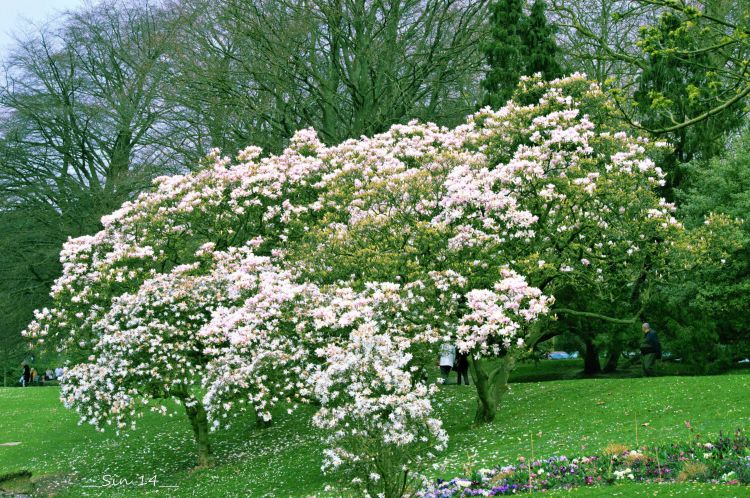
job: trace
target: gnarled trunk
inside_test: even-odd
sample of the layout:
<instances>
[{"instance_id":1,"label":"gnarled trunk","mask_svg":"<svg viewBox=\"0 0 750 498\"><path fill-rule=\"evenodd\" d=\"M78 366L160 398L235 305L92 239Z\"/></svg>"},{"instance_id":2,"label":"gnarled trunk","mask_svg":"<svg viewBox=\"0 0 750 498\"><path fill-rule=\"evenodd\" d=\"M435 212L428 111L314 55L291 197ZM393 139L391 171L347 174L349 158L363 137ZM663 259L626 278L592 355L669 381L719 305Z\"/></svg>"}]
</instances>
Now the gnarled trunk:
<instances>
[{"instance_id":1,"label":"gnarled trunk","mask_svg":"<svg viewBox=\"0 0 750 498\"><path fill-rule=\"evenodd\" d=\"M198 450L197 459L197 466L202 467L211 465L211 450L209 440L209 429L206 411L200 403L197 402L190 407L186 402L185 409L188 417L192 426Z\"/></svg>"},{"instance_id":2,"label":"gnarled trunk","mask_svg":"<svg viewBox=\"0 0 750 498\"><path fill-rule=\"evenodd\" d=\"M513 357L507 356L501 358L498 366L491 369L485 360L473 358L470 354L469 359L471 368L471 372L478 395L476 412L474 420L475 424L482 424L492 422L495 418L502 395L507 391L509 375L513 368L515 362Z\"/></svg>"},{"instance_id":3,"label":"gnarled trunk","mask_svg":"<svg viewBox=\"0 0 750 498\"><path fill-rule=\"evenodd\" d=\"M608 352L607 361L604 367L603 371L607 373L612 373L617 370L619 358L623 351L622 342L618 340L613 340L609 347Z\"/></svg>"},{"instance_id":4,"label":"gnarled trunk","mask_svg":"<svg viewBox=\"0 0 750 498\"><path fill-rule=\"evenodd\" d=\"M584 373L587 375L593 375L601 372L601 368L597 349L591 338L584 338L585 345L584 368Z\"/></svg>"}]
</instances>

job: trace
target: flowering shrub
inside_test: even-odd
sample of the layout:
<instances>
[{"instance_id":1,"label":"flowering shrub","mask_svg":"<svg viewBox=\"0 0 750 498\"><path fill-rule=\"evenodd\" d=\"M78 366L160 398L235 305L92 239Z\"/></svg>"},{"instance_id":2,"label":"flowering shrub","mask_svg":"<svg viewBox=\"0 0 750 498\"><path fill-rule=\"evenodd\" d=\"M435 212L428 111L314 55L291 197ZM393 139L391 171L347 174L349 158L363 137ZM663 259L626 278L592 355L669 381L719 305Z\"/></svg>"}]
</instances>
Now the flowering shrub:
<instances>
[{"instance_id":1,"label":"flowering shrub","mask_svg":"<svg viewBox=\"0 0 750 498\"><path fill-rule=\"evenodd\" d=\"M199 463L207 463L209 448L207 437L208 422L204 404L207 400L211 416L229 411L234 405L229 401L218 403L227 391L225 375L236 357L231 355L232 338L220 327L210 325L215 315L241 304L241 300L258 289L259 274L274 273L268 255L275 254L283 236L281 207L291 199L315 198L313 183L320 175L321 161L307 155L319 145L313 136L303 130L282 155L259 159L260 149L251 147L239 153L237 165L214 153L210 164L194 174L156 178L153 191L144 193L102 220L103 230L94 235L68 240L60 254L64 272L52 287L53 308L39 310L25 333L40 345L54 347L75 365L61 381L63 402L79 411L83 420L101 428L113 421L121 428L152 400L174 398L184 403L199 444ZM269 417L267 407L278 399L274 391L275 383L266 383L272 388L254 389L251 405L265 418ZM281 365L289 359L281 351L263 356L253 367L256 371L278 360ZM198 399L196 389L211 383L208 400ZM156 406L159 412L166 413L166 405Z\"/></svg>"},{"instance_id":2,"label":"flowering shrub","mask_svg":"<svg viewBox=\"0 0 750 498\"><path fill-rule=\"evenodd\" d=\"M353 485L363 488L368 495L402 496L411 490L420 470L433 456L432 452L443 450L448 442L440 421L432 417L432 406L429 398L435 392L435 385L429 387L413 379L409 367L408 341L377 333L374 324L364 322L352 332L350 339L344 347L329 345L320 351L326 362L324 368L313 376L316 395L323 405L313 419L315 426L330 430L327 442L330 447L325 450L324 470L335 470L349 477Z\"/></svg>"},{"instance_id":3,"label":"flowering shrub","mask_svg":"<svg viewBox=\"0 0 750 498\"><path fill-rule=\"evenodd\" d=\"M493 420L512 357L529 344L535 322L551 310L557 290L574 288L586 296L612 295L641 278L645 267L658 268L665 244L680 227L672 216L673 207L654 193L665 177L650 158L659 147L613 128L606 118L607 100L599 88L578 74L550 82L525 78L512 102L500 110L483 109L454 130L415 122L394 126L386 133L325 147L310 129L297 132L282 155L263 158L254 146L240 152L235 163L214 153L206 166L193 174L158 178L153 189L102 219L102 232L66 242L61 255L63 273L52 288L53 308L39 311L26 334L65 353L74 365L62 380L63 400L91 424L123 427L147 405L160 409L157 399L174 398L184 403L202 451L209 417L215 427L229 414L249 408L262 420L270 420L272 406L316 398L323 406L315 421L335 430L329 455L342 455L369 438L383 438L370 457L377 459L399 443L420 450L403 449L403 465L419 462L413 456L442 439L428 407L432 388L424 383L419 369L432 362L437 343L454 340L468 354L479 398L477 422ZM378 379L382 368L394 378L367 386L363 379ZM491 370L485 358L501 358L502 368ZM392 474L375 470L382 481ZM391 429L402 439L389 440Z\"/></svg>"},{"instance_id":4,"label":"flowering shrub","mask_svg":"<svg viewBox=\"0 0 750 498\"><path fill-rule=\"evenodd\" d=\"M529 461L522 457L514 464L479 470L468 478L455 478L448 481L441 480L417 494L424 498L445 498L463 496L490 496L612 483L623 480L643 482L650 481L700 480L704 482L734 484L750 484L750 445L746 436L739 430L731 437L720 435L715 441L702 443L696 440L687 444L676 444L659 448L643 448L635 450L624 450L618 453L571 458L561 455L542 460ZM698 468L703 469L698 473L686 473L683 469Z\"/></svg>"},{"instance_id":5,"label":"flowering shrub","mask_svg":"<svg viewBox=\"0 0 750 498\"><path fill-rule=\"evenodd\" d=\"M268 280L282 280L268 258L255 256L249 248L235 249L225 252L215 252L206 246L200 249L200 259L194 263L176 266L168 273L158 274L142 283L135 293L124 293L114 298L109 309L92 327L99 337L87 362L78 363L66 371L61 383L61 396L66 406L77 410L83 422L88 422L100 428L114 423L118 430L126 427L128 420L133 428L136 418L142 415L141 407L167 414L168 409L163 400L171 398L184 405L193 425L200 448L201 463L205 464L210 450L207 440L207 415L204 410L204 402L212 415L216 388L214 383L205 401L201 399L199 388L204 387L217 377L216 364L224 350L235 343L216 323L225 307L238 302L241 293L252 289L259 294ZM289 350L267 336L257 349L270 348L274 367L288 360L277 358ZM269 402L275 392L272 387L255 393L249 400L257 407ZM265 366L264 355L256 351L257 365ZM254 374L260 378L263 369L256 366Z\"/></svg>"},{"instance_id":6,"label":"flowering shrub","mask_svg":"<svg viewBox=\"0 0 750 498\"><path fill-rule=\"evenodd\" d=\"M261 272L253 274L238 274L241 284L237 286L238 306L215 309L210 321L197 333L206 341L206 353L212 356L202 383L206 390L203 401L215 428L231 414L238 414L250 409L261 424L272 420L271 410L280 400L291 406L301 399L306 391L303 381L303 370L307 362L310 348L305 345L302 334L298 333L310 301L319 294L316 286L295 283L293 271L283 271L269 265Z\"/></svg>"}]
</instances>

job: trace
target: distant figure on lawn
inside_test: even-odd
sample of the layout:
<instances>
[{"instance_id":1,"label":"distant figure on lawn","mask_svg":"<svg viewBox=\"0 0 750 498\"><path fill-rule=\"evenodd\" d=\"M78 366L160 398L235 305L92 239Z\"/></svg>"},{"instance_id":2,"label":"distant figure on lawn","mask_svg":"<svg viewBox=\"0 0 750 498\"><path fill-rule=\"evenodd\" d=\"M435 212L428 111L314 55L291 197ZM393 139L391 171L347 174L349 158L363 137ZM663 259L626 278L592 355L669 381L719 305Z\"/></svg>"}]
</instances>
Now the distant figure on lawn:
<instances>
[{"instance_id":1,"label":"distant figure on lawn","mask_svg":"<svg viewBox=\"0 0 750 498\"><path fill-rule=\"evenodd\" d=\"M468 370L469 366L468 359L468 353L461 353L460 350L457 354L454 368L457 374L457 384L461 386L462 375L465 382L465 385L469 385Z\"/></svg>"},{"instance_id":2,"label":"distant figure on lawn","mask_svg":"<svg viewBox=\"0 0 750 498\"><path fill-rule=\"evenodd\" d=\"M661 347L657 334L650 326L648 323L643 323L642 328L644 334L640 346L643 372L644 376L654 376L654 365L656 359L661 359L662 354Z\"/></svg>"},{"instance_id":3,"label":"distant figure on lawn","mask_svg":"<svg viewBox=\"0 0 750 498\"><path fill-rule=\"evenodd\" d=\"M456 356L456 349L454 345L447 343L443 343L440 349L440 353L439 364L444 384L448 383L450 372L454 365Z\"/></svg>"},{"instance_id":4,"label":"distant figure on lawn","mask_svg":"<svg viewBox=\"0 0 750 498\"><path fill-rule=\"evenodd\" d=\"M55 370L55 377L58 381L62 376L64 371L62 367L57 367Z\"/></svg>"},{"instance_id":5,"label":"distant figure on lawn","mask_svg":"<svg viewBox=\"0 0 750 498\"><path fill-rule=\"evenodd\" d=\"M29 386L31 379L31 371L29 365L25 362L23 363L23 367L22 386L24 387Z\"/></svg>"}]
</instances>

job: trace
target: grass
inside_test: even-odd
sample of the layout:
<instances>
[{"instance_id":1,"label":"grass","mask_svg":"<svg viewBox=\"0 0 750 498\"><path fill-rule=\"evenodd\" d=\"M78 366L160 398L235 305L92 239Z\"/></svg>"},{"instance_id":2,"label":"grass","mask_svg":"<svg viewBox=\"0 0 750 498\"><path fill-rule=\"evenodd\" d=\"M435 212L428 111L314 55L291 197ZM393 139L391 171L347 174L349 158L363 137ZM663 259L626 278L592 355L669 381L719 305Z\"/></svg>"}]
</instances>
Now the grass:
<instances>
[{"instance_id":1,"label":"grass","mask_svg":"<svg viewBox=\"0 0 750 498\"><path fill-rule=\"evenodd\" d=\"M207 469L194 469L194 444L186 417L171 419L148 413L135 431L118 437L111 433L98 433L88 426L77 426L77 416L60 406L56 387L0 389L0 443L21 442L14 446L0 446L0 489L66 497L91 496L320 496L331 479L320 475L321 433L310 427L309 419L314 409L308 406L290 416L282 411L271 428L257 430L250 419L214 434L213 442L217 465ZM689 436L683 421L690 420L695 431L705 436L737 428L750 431L750 375L746 373L725 376L591 379L515 383L505 399L498 419L493 424L473 429L470 423L475 401L473 386L443 386L436 406L451 437L449 450L440 457L443 468L434 477L463 476L466 466L487 467L516 459L520 455L531 457L531 439L533 434L534 456L593 454L613 442L635 447L637 430L638 444L651 446L686 440ZM550 496L750 496L749 489L684 483L644 485L635 484L554 492ZM115 479L128 479L132 484L105 488L85 487L110 483ZM565 367L560 362L540 362L542 373ZM2 484L2 476L17 473L16 477ZM532 372L520 371L515 376L528 379ZM31 477L19 477L24 469L32 473ZM143 476L144 486L133 485Z\"/></svg>"},{"instance_id":2,"label":"grass","mask_svg":"<svg viewBox=\"0 0 750 498\"><path fill-rule=\"evenodd\" d=\"M534 361L519 362L511 373L509 379L511 383L528 382L540 382L558 380L569 380L582 377L583 365L583 359L572 359L570 360L550 360L534 362Z\"/></svg>"}]
</instances>

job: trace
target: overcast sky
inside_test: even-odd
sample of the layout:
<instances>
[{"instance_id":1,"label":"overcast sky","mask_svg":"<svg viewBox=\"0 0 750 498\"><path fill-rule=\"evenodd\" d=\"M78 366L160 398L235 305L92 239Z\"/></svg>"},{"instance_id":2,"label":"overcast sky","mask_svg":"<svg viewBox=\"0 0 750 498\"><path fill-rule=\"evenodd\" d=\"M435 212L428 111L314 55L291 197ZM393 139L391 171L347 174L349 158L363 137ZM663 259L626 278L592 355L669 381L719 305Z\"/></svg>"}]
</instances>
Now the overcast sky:
<instances>
[{"instance_id":1,"label":"overcast sky","mask_svg":"<svg viewBox=\"0 0 750 498\"><path fill-rule=\"evenodd\" d=\"M13 42L12 32L28 32L30 28L27 21L37 24L41 24L63 11L74 9L83 5L86 0L0 0L0 56L4 56Z\"/></svg>"}]
</instances>

